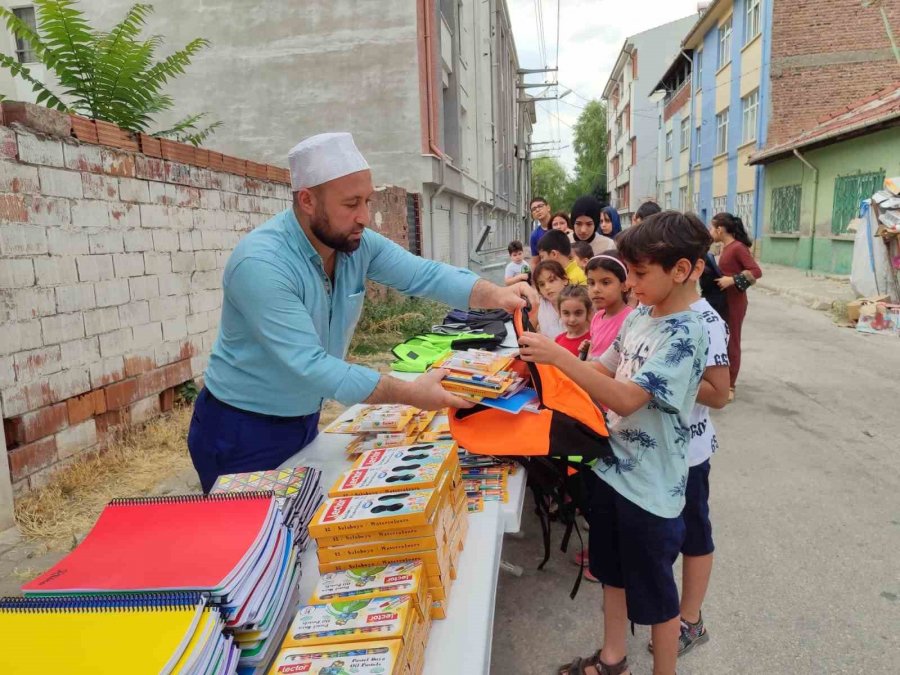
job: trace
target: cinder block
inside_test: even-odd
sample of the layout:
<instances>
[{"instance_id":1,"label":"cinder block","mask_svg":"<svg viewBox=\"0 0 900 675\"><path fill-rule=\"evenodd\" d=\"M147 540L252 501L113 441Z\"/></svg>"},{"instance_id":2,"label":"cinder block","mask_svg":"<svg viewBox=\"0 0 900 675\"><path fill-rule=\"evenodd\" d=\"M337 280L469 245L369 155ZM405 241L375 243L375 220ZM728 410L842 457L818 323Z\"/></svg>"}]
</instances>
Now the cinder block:
<instances>
[{"instance_id":1,"label":"cinder block","mask_svg":"<svg viewBox=\"0 0 900 675\"><path fill-rule=\"evenodd\" d=\"M27 351L22 351L13 356L13 368L16 382L25 383L41 379L62 369L61 349L58 345Z\"/></svg>"},{"instance_id":2,"label":"cinder block","mask_svg":"<svg viewBox=\"0 0 900 675\"><path fill-rule=\"evenodd\" d=\"M101 160L104 174L121 177L136 177L136 170L135 155L131 153L121 151L113 148L101 147Z\"/></svg>"},{"instance_id":3,"label":"cinder block","mask_svg":"<svg viewBox=\"0 0 900 675\"><path fill-rule=\"evenodd\" d=\"M89 199L83 199L72 202L72 224L77 227L105 228L110 226L108 205L105 201Z\"/></svg>"},{"instance_id":4,"label":"cinder block","mask_svg":"<svg viewBox=\"0 0 900 675\"><path fill-rule=\"evenodd\" d=\"M41 336L41 326L38 320L27 321L11 323L11 322L0 324L0 355L10 355L21 351L38 348L44 345Z\"/></svg>"},{"instance_id":5,"label":"cinder block","mask_svg":"<svg viewBox=\"0 0 900 675\"><path fill-rule=\"evenodd\" d=\"M124 253L123 232L108 230L89 235L89 249L92 254L119 254Z\"/></svg>"},{"instance_id":6,"label":"cinder block","mask_svg":"<svg viewBox=\"0 0 900 675\"><path fill-rule=\"evenodd\" d=\"M176 273L189 272L193 272L196 268L196 254L187 252L178 252L172 254L172 271Z\"/></svg>"},{"instance_id":7,"label":"cinder block","mask_svg":"<svg viewBox=\"0 0 900 675\"><path fill-rule=\"evenodd\" d=\"M126 278L142 276L144 273L144 268L143 255L139 253L125 253L112 256L116 275L119 278Z\"/></svg>"},{"instance_id":8,"label":"cinder block","mask_svg":"<svg viewBox=\"0 0 900 675\"><path fill-rule=\"evenodd\" d=\"M124 360L121 355L107 358L90 365L90 379L92 389L97 389L121 380L125 377Z\"/></svg>"},{"instance_id":9,"label":"cinder block","mask_svg":"<svg viewBox=\"0 0 900 675\"><path fill-rule=\"evenodd\" d=\"M168 228L172 227L167 206L156 204L139 204L141 226L145 228Z\"/></svg>"},{"instance_id":10,"label":"cinder block","mask_svg":"<svg viewBox=\"0 0 900 675\"><path fill-rule=\"evenodd\" d=\"M226 221L224 212L218 211L213 211L202 209L195 209L193 212L193 227L200 230L221 228L225 226Z\"/></svg>"},{"instance_id":11,"label":"cinder block","mask_svg":"<svg viewBox=\"0 0 900 675\"><path fill-rule=\"evenodd\" d=\"M84 368L75 368L61 371L48 377L48 381L53 397L53 402L58 402L90 390L89 370L86 367Z\"/></svg>"},{"instance_id":12,"label":"cinder block","mask_svg":"<svg viewBox=\"0 0 900 675\"><path fill-rule=\"evenodd\" d=\"M165 181L166 175L164 160L143 155L135 155L135 178L154 181Z\"/></svg>"},{"instance_id":13,"label":"cinder block","mask_svg":"<svg viewBox=\"0 0 900 675\"><path fill-rule=\"evenodd\" d=\"M62 143L55 139L44 139L27 132L17 132L18 152L20 161L34 165L60 167L64 166L64 160Z\"/></svg>"},{"instance_id":14,"label":"cinder block","mask_svg":"<svg viewBox=\"0 0 900 675\"><path fill-rule=\"evenodd\" d=\"M131 347L133 349L145 349L155 347L163 341L162 336L162 326L161 322L150 323L133 327L133 337Z\"/></svg>"},{"instance_id":15,"label":"cinder block","mask_svg":"<svg viewBox=\"0 0 900 675\"><path fill-rule=\"evenodd\" d=\"M154 247L153 238L153 233L149 231L140 229L128 230L123 233L124 237L125 252L141 252L152 251Z\"/></svg>"},{"instance_id":16,"label":"cinder block","mask_svg":"<svg viewBox=\"0 0 900 675\"><path fill-rule=\"evenodd\" d=\"M193 232L179 232L179 247L181 251L186 252L190 252L194 251L193 242L193 237L192 239Z\"/></svg>"},{"instance_id":17,"label":"cinder block","mask_svg":"<svg viewBox=\"0 0 900 675\"><path fill-rule=\"evenodd\" d=\"M0 191L4 192L19 193L39 194L41 191L38 168L33 166L22 164L16 161L0 161Z\"/></svg>"},{"instance_id":18,"label":"cinder block","mask_svg":"<svg viewBox=\"0 0 900 675\"><path fill-rule=\"evenodd\" d=\"M44 468L54 465L57 461L58 457L55 437L43 438L27 445L21 446L10 451L8 456L10 472L10 480L14 483L22 480Z\"/></svg>"},{"instance_id":19,"label":"cinder block","mask_svg":"<svg viewBox=\"0 0 900 675\"><path fill-rule=\"evenodd\" d=\"M0 224L0 255L9 257L39 255L48 253L48 245L46 233L46 228L39 226L7 224Z\"/></svg>"},{"instance_id":20,"label":"cinder block","mask_svg":"<svg viewBox=\"0 0 900 675\"><path fill-rule=\"evenodd\" d=\"M16 380L14 366L14 357L11 355L0 357L0 390L7 388L13 385Z\"/></svg>"},{"instance_id":21,"label":"cinder block","mask_svg":"<svg viewBox=\"0 0 900 675\"><path fill-rule=\"evenodd\" d=\"M67 284L77 283L78 277L75 256L51 256L34 258L34 268L37 285L46 287Z\"/></svg>"},{"instance_id":22,"label":"cinder block","mask_svg":"<svg viewBox=\"0 0 900 675\"><path fill-rule=\"evenodd\" d=\"M222 292L210 290L205 290L190 294L190 306L192 314L214 310L221 307Z\"/></svg>"},{"instance_id":23,"label":"cinder block","mask_svg":"<svg viewBox=\"0 0 900 675\"><path fill-rule=\"evenodd\" d=\"M4 126L0 128L0 159L13 160L17 159L18 153L17 140L15 132L12 128Z\"/></svg>"},{"instance_id":24,"label":"cinder block","mask_svg":"<svg viewBox=\"0 0 900 675\"><path fill-rule=\"evenodd\" d=\"M7 441L18 445L30 443L38 439L51 436L67 426L67 410L65 402L45 407L8 420L4 420L4 425Z\"/></svg>"},{"instance_id":25,"label":"cinder block","mask_svg":"<svg viewBox=\"0 0 900 675\"><path fill-rule=\"evenodd\" d=\"M149 302L145 301L139 301L130 303L118 307L120 325L124 327L131 327L148 323L150 322Z\"/></svg>"},{"instance_id":26,"label":"cinder block","mask_svg":"<svg viewBox=\"0 0 900 675\"><path fill-rule=\"evenodd\" d=\"M160 402L160 396L157 394L138 401L131 405L129 409L129 420L131 424L139 424L147 421L159 416L161 411Z\"/></svg>"},{"instance_id":27,"label":"cinder block","mask_svg":"<svg viewBox=\"0 0 900 675\"><path fill-rule=\"evenodd\" d=\"M130 296L133 301L141 300L145 300L159 296L159 277L151 274L150 276L136 277L129 280L130 290Z\"/></svg>"},{"instance_id":28,"label":"cinder block","mask_svg":"<svg viewBox=\"0 0 900 675\"><path fill-rule=\"evenodd\" d=\"M4 416L13 417L54 403L53 396L48 380L42 379L27 383L19 383L0 392L0 398L2 398Z\"/></svg>"},{"instance_id":29,"label":"cinder block","mask_svg":"<svg viewBox=\"0 0 900 675\"><path fill-rule=\"evenodd\" d=\"M199 209L201 200L200 192L199 188L176 185L174 191L174 205L180 207L185 207L193 209Z\"/></svg>"},{"instance_id":30,"label":"cinder block","mask_svg":"<svg viewBox=\"0 0 900 675\"><path fill-rule=\"evenodd\" d=\"M63 147L66 168L84 172L98 173L102 171L102 164L100 154L100 147L93 145L72 144L66 143Z\"/></svg>"},{"instance_id":31,"label":"cinder block","mask_svg":"<svg viewBox=\"0 0 900 675\"><path fill-rule=\"evenodd\" d=\"M199 251L195 253L195 269L198 271L206 271L215 270L217 266L217 257L215 251Z\"/></svg>"},{"instance_id":32,"label":"cinder block","mask_svg":"<svg viewBox=\"0 0 900 675\"><path fill-rule=\"evenodd\" d=\"M132 342L132 328L122 328L120 329L99 335L99 342L101 357L106 360L111 357L123 355L133 347Z\"/></svg>"},{"instance_id":33,"label":"cinder block","mask_svg":"<svg viewBox=\"0 0 900 675\"><path fill-rule=\"evenodd\" d=\"M130 301L130 291L127 278L95 283L95 294L98 307L106 307L124 304Z\"/></svg>"},{"instance_id":34,"label":"cinder block","mask_svg":"<svg viewBox=\"0 0 900 675\"><path fill-rule=\"evenodd\" d=\"M193 228L193 209L176 206L168 206L169 214L169 220L170 226L178 230L189 230Z\"/></svg>"},{"instance_id":35,"label":"cinder block","mask_svg":"<svg viewBox=\"0 0 900 675\"><path fill-rule=\"evenodd\" d=\"M197 314L192 314L187 317L187 323L188 333L191 335L201 334L209 329L208 312L202 312Z\"/></svg>"},{"instance_id":36,"label":"cinder block","mask_svg":"<svg viewBox=\"0 0 900 675\"><path fill-rule=\"evenodd\" d=\"M51 255L76 255L89 253L89 242L88 235L85 231L73 232L56 228L51 228L47 230L48 242L48 250Z\"/></svg>"},{"instance_id":37,"label":"cinder block","mask_svg":"<svg viewBox=\"0 0 900 675\"><path fill-rule=\"evenodd\" d=\"M109 216L111 226L121 228L141 228L140 212L139 205L135 204L119 202L110 202L109 207Z\"/></svg>"},{"instance_id":38,"label":"cinder block","mask_svg":"<svg viewBox=\"0 0 900 675\"><path fill-rule=\"evenodd\" d=\"M72 221L69 199L34 195L28 198L26 203L27 219L32 224L56 227L68 226Z\"/></svg>"},{"instance_id":39,"label":"cinder block","mask_svg":"<svg viewBox=\"0 0 900 675\"><path fill-rule=\"evenodd\" d=\"M113 263L111 255L89 255L87 256L77 256L76 263L80 282L85 282L89 281L92 282L109 280L115 278Z\"/></svg>"},{"instance_id":40,"label":"cinder block","mask_svg":"<svg viewBox=\"0 0 900 675\"><path fill-rule=\"evenodd\" d=\"M34 286L35 282L35 269L32 259L9 259L4 261L0 265L0 289L6 289L25 288Z\"/></svg>"},{"instance_id":41,"label":"cinder block","mask_svg":"<svg viewBox=\"0 0 900 675\"><path fill-rule=\"evenodd\" d=\"M85 172L81 174L84 197L93 200L110 201L119 199L119 184L117 178L108 176L102 174Z\"/></svg>"},{"instance_id":42,"label":"cinder block","mask_svg":"<svg viewBox=\"0 0 900 675\"><path fill-rule=\"evenodd\" d=\"M148 183L149 203L157 205L167 205L171 204L174 197L174 186L170 186L164 182L150 181Z\"/></svg>"},{"instance_id":43,"label":"cinder block","mask_svg":"<svg viewBox=\"0 0 900 675\"><path fill-rule=\"evenodd\" d=\"M174 296L172 297L156 297L149 300L150 321L162 321L186 316L189 308L189 301L187 296Z\"/></svg>"},{"instance_id":44,"label":"cinder block","mask_svg":"<svg viewBox=\"0 0 900 675\"><path fill-rule=\"evenodd\" d=\"M200 191L200 207L203 209L220 210L222 203L219 191L214 189L205 189Z\"/></svg>"},{"instance_id":45,"label":"cinder block","mask_svg":"<svg viewBox=\"0 0 900 675\"><path fill-rule=\"evenodd\" d=\"M157 275L173 273L172 267L171 254L165 253L148 252L144 254L144 260L145 272L148 274Z\"/></svg>"},{"instance_id":46,"label":"cinder block","mask_svg":"<svg viewBox=\"0 0 900 675\"><path fill-rule=\"evenodd\" d=\"M99 339L95 336L87 338L64 343L60 344L61 356L61 362L64 369L80 366L84 367L100 360Z\"/></svg>"},{"instance_id":47,"label":"cinder block","mask_svg":"<svg viewBox=\"0 0 900 675\"><path fill-rule=\"evenodd\" d=\"M93 283L81 283L70 285L60 286L56 287L57 305L58 311L62 313L75 312L87 309L92 309L96 308L96 301Z\"/></svg>"},{"instance_id":48,"label":"cinder block","mask_svg":"<svg viewBox=\"0 0 900 675\"><path fill-rule=\"evenodd\" d=\"M190 288L190 273L186 274L178 274L160 275L159 280L159 286L160 296L183 296L187 294Z\"/></svg>"},{"instance_id":49,"label":"cinder block","mask_svg":"<svg viewBox=\"0 0 900 675\"><path fill-rule=\"evenodd\" d=\"M152 233L154 245L154 249L159 252L175 252L179 250L179 233L169 230L156 230Z\"/></svg>"},{"instance_id":50,"label":"cinder block","mask_svg":"<svg viewBox=\"0 0 900 675\"><path fill-rule=\"evenodd\" d=\"M149 181L130 178L119 178L119 194L120 198L123 202L142 203L150 203Z\"/></svg>"},{"instance_id":51,"label":"cinder block","mask_svg":"<svg viewBox=\"0 0 900 675\"><path fill-rule=\"evenodd\" d=\"M85 335L89 337L113 331L119 329L121 326L119 319L118 307L112 306L84 312Z\"/></svg>"},{"instance_id":52,"label":"cinder block","mask_svg":"<svg viewBox=\"0 0 900 675\"><path fill-rule=\"evenodd\" d=\"M70 457L96 445L98 441L95 419L90 419L71 427L57 434L56 440L58 455L61 460Z\"/></svg>"},{"instance_id":53,"label":"cinder block","mask_svg":"<svg viewBox=\"0 0 900 675\"><path fill-rule=\"evenodd\" d=\"M56 297L53 289L35 288L25 288L11 291L11 298L16 309L17 319L22 320L34 319L54 315L56 311Z\"/></svg>"},{"instance_id":54,"label":"cinder block","mask_svg":"<svg viewBox=\"0 0 900 675\"><path fill-rule=\"evenodd\" d=\"M57 169L43 166L38 168L41 189L41 193L45 195L79 199L83 197L82 182L81 174L79 172L62 169Z\"/></svg>"},{"instance_id":55,"label":"cinder block","mask_svg":"<svg viewBox=\"0 0 900 675\"><path fill-rule=\"evenodd\" d=\"M49 346L58 344L85 337L83 315L80 313L72 314L61 314L54 316L42 318L40 322L43 336L43 344Z\"/></svg>"},{"instance_id":56,"label":"cinder block","mask_svg":"<svg viewBox=\"0 0 900 675\"><path fill-rule=\"evenodd\" d=\"M191 287L195 290L199 289L206 290L216 290L222 288L222 271L215 269L210 271L198 271L193 273L191 279Z\"/></svg>"},{"instance_id":57,"label":"cinder block","mask_svg":"<svg viewBox=\"0 0 900 675\"><path fill-rule=\"evenodd\" d=\"M187 337L188 333L186 319L184 316L162 322L163 340L168 341L180 340L181 339Z\"/></svg>"}]
</instances>

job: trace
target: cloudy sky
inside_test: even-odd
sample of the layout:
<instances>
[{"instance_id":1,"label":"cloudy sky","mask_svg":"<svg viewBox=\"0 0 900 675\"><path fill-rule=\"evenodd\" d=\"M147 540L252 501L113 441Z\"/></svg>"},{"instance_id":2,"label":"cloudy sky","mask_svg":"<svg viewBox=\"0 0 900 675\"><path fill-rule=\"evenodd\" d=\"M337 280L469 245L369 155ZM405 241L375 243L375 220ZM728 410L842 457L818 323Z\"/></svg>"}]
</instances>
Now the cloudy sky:
<instances>
[{"instance_id":1,"label":"cloudy sky","mask_svg":"<svg viewBox=\"0 0 900 675\"><path fill-rule=\"evenodd\" d=\"M533 141L554 141L553 145L543 145L536 148L552 148L568 170L574 169L574 156L571 144L571 129L587 99L599 98L626 37L665 23L696 13L698 0L507 0L512 17L513 32L519 56L520 67L529 69L555 66L557 49L557 8L559 3L559 94L571 87L572 92L559 101L539 103ZM541 11L546 59L542 55L538 32L538 7ZM552 80L557 74L529 75L526 82L541 82ZM537 95L541 89L528 89L528 94Z\"/></svg>"}]
</instances>

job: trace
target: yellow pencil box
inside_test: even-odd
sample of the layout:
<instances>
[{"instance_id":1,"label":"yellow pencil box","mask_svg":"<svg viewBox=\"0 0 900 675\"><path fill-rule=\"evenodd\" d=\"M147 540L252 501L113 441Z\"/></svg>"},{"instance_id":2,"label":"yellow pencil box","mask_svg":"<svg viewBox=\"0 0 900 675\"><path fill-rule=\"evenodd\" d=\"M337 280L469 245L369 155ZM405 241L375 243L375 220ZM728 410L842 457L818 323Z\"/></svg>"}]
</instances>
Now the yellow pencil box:
<instances>
[{"instance_id":1,"label":"yellow pencil box","mask_svg":"<svg viewBox=\"0 0 900 675\"><path fill-rule=\"evenodd\" d=\"M286 675L298 673L309 673L310 675L352 673L352 675L402 675L403 664L400 658L401 640L386 640L363 643L341 643L337 644L286 648L281 651L269 671L269 675Z\"/></svg>"},{"instance_id":2,"label":"yellow pencil box","mask_svg":"<svg viewBox=\"0 0 900 675\"><path fill-rule=\"evenodd\" d=\"M403 594L412 596L420 609L427 610L426 596L427 592L427 581L425 565L421 560L411 559L385 565L345 567L339 570L333 570L322 574L312 595L309 600L309 604L319 604L340 600L390 597Z\"/></svg>"},{"instance_id":3,"label":"yellow pencil box","mask_svg":"<svg viewBox=\"0 0 900 675\"><path fill-rule=\"evenodd\" d=\"M430 522L438 504L439 492L433 488L400 493L331 498L325 500L316 512L309 526L310 535L315 538L322 536L332 536L353 532L362 532L383 529L423 526Z\"/></svg>"},{"instance_id":4,"label":"yellow pencil box","mask_svg":"<svg viewBox=\"0 0 900 675\"><path fill-rule=\"evenodd\" d=\"M416 601L410 594L386 597L362 599L354 598L337 600L327 603L303 606L297 611L281 648L394 639L401 639L406 646L419 620L416 610Z\"/></svg>"}]
</instances>

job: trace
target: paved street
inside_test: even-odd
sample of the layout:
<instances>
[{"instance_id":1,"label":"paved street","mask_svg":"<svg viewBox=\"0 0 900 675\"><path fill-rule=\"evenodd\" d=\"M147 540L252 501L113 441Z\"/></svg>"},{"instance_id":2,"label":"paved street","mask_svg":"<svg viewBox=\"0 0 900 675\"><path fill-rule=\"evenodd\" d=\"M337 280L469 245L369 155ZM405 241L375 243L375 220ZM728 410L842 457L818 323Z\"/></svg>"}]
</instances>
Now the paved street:
<instances>
[{"instance_id":1,"label":"paved street","mask_svg":"<svg viewBox=\"0 0 900 675\"><path fill-rule=\"evenodd\" d=\"M754 291L744 334L744 359L736 403L715 417L721 444L711 473L713 521L717 547L716 564L703 614L712 639L679 662L680 675L804 673L897 673L900 661L900 451L900 339L865 335L834 326L828 315L792 305L782 299ZM521 579L501 572L494 633L492 674L548 675L575 654L588 655L598 646L601 633L600 588L585 583L575 602L567 598L577 570L558 551L544 572L534 570L542 552L540 533L528 499L524 539L506 538L504 557L527 568ZM634 675L649 675L652 663L645 647L650 629L638 626L630 648ZM562 528L555 527L554 542L557 549Z\"/></svg>"}]
</instances>

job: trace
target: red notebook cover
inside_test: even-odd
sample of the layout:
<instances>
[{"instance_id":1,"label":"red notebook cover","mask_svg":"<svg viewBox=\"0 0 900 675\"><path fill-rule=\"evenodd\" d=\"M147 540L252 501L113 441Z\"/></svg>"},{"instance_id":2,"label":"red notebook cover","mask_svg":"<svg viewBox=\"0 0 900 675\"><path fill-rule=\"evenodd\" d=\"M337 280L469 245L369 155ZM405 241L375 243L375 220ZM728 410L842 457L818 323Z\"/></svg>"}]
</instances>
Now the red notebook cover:
<instances>
[{"instance_id":1,"label":"red notebook cover","mask_svg":"<svg viewBox=\"0 0 900 675\"><path fill-rule=\"evenodd\" d=\"M197 496L146 498L114 500L107 505L93 528L80 545L51 569L21 588L27 594L161 590L218 590L250 552L262 545L274 504L272 493L236 493Z\"/></svg>"}]
</instances>

